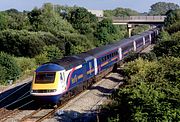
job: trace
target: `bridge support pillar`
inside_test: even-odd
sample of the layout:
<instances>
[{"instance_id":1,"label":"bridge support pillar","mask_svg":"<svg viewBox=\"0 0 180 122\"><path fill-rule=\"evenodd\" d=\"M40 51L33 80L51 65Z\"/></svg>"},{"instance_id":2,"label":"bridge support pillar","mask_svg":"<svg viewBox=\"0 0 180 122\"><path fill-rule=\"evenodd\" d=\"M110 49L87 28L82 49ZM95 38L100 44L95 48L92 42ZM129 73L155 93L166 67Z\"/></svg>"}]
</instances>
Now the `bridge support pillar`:
<instances>
[{"instance_id":1,"label":"bridge support pillar","mask_svg":"<svg viewBox=\"0 0 180 122\"><path fill-rule=\"evenodd\" d=\"M127 24L127 28L129 37L131 37L132 30L133 28L132 24Z\"/></svg>"}]
</instances>

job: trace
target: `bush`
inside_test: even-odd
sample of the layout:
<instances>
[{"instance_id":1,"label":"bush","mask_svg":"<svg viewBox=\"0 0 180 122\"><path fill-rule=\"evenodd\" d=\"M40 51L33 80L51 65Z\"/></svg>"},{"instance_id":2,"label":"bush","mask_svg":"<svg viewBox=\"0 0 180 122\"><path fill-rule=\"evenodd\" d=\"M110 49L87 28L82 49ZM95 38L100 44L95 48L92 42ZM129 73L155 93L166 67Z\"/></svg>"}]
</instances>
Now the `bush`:
<instances>
[{"instance_id":1,"label":"bush","mask_svg":"<svg viewBox=\"0 0 180 122\"><path fill-rule=\"evenodd\" d=\"M20 30L22 31L14 30L3 30L5 31L0 31L0 43L1 47L0 51L2 51L6 52L10 54L14 54L16 56L27 56L32 57L40 53L45 45L44 41L39 37L39 35L40 33L33 32L29 32L26 30Z\"/></svg>"},{"instance_id":2,"label":"bush","mask_svg":"<svg viewBox=\"0 0 180 122\"><path fill-rule=\"evenodd\" d=\"M150 61L156 60L157 59L156 54L152 52L148 53L140 53L130 52L128 56L124 58L124 62L128 62L133 61L141 57L143 59Z\"/></svg>"},{"instance_id":3,"label":"bush","mask_svg":"<svg viewBox=\"0 0 180 122\"><path fill-rule=\"evenodd\" d=\"M150 61L152 62L146 60L138 59L132 62L130 62L124 66L124 71L128 79L127 78L128 84L123 88L121 88L114 92L111 97L113 101L112 100L112 105L106 106L107 111L111 111L107 113L111 121L117 120L122 121L146 121L150 122L159 121L180 121L180 92L179 94L180 86L180 58L167 57L154 61Z\"/></svg>"},{"instance_id":4,"label":"bush","mask_svg":"<svg viewBox=\"0 0 180 122\"><path fill-rule=\"evenodd\" d=\"M58 58L62 58L64 53L65 52L59 49L59 48L54 45L49 45L51 46L46 46L43 48L43 52L48 54L47 55L47 56L49 60L57 59Z\"/></svg>"},{"instance_id":5,"label":"bush","mask_svg":"<svg viewBox=\"0 0 180 122\"><path fill-rule=\"evenodd\" d=\"M37 65L40 65L49 61L48 56L47 58L47 53L42 53L40 54L36 56L35 55L35 60Z\"/></svg>"},{"instance_id":6,"label":"bush","mask_svg":"<svg viewBox=\"0 0 180 122\"><path fill-rule=\"evenodd\" d=\"M172 56L179 57L180 55L180 42L172 40L168 40L170 41L162 41L160 42L154 47L153 52L159 57L160 56L164 56L164 55L168 56Z\"/></svg>"},{"instance_id":7,"label":"bush","mask_svg":"<svg viewBox=\"0 0 180 122\"><path fill-rule=\"evenodd\" d=\"M25 71L33 70L36 66L36 62L34 58L27 58L23 57L19 57L14 59L16 60L18 66L19 66L22 72L27 72Z\"/></svg>"},{"instance_id":8,"label":"bush","mask_svg":"<svg viewBox=\"0 0 180 122\"><path fill-rule=\"evenodd\" d=\"M0 65L0 84L4 84L4 83L6 79L6 73L7 73L5 68L4 67Z\"/></svg>"},{"instance_id":9,"label":"bush","mask_svg":"<svg viewBox=\"0 0 180 122\"><path fill-rule=\"evenodd\" d=\"M5 79L8 80L15 80L20 75L21 71L17 64L16 63L16 62L13 57L6 53L2 52L0 52L0 65L4 67L4 70L6 70Z\"/></svg>"}]
</instances>

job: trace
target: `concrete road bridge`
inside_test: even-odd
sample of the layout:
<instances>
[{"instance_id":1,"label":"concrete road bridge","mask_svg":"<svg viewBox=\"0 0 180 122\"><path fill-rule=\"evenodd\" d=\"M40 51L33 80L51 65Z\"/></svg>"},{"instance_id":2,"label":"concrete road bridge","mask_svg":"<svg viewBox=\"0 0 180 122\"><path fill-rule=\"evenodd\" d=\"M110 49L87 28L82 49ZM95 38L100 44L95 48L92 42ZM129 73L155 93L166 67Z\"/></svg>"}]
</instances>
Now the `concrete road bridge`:
<instances>
[{"instance_id":1,"label":"concrete road bridge","mask_svg":"<svg viewBox=\"0 0 180 122\"><path fill-rule=\"evenodd\" d=\"M131 36L131 32L133 28L133 26L137 25L146 24L147 24L153 27L154 26L162 24L164 24L164 19L165 21L166 16L128 16L124 17L112 17L112 21L114 25L127 25L128 30L129 34L129 36Z\"/></svg>"},{"instance_id":2,"label":"concrete road bridge","mask_svg":"<svg viewBox=\"0 0 180 122\"><path fill-rule=\"evenodd\" d=\"M119 25L128 24L163 24L166 17L167 16L129 16L125 17L112 17L113 24Z\"/></svg>"}]
</instances>

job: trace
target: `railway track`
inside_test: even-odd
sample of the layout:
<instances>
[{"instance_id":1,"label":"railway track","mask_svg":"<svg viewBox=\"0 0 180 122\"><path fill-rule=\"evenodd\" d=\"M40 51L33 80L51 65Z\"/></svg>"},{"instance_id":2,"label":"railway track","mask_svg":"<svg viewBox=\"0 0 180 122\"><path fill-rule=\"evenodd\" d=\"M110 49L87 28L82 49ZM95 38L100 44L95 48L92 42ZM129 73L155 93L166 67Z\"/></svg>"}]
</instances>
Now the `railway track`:
<instances>
[{"instance_id":1,"label":"railway track","mask_svg":"<svg viewBox=\"0 0 180 122\"><path fill-rule=\"evenodd\" d=\"M16 89L9 93L3 93L5 94L1 95L2 99L0 101L0 108L2 108L8 104L12 103L12 102L17 100L18 99L19 99L23 96L28 92L29 92L31 84L32 83L26 83Z\"/></svg>"},{"instance_id":2,"label":"railway track","mask_svg":"<svg viewBox=\"0 0 180 122\"><path fill-rule=\"evenodd\" d=\"M70 104L71 100L74 100L73 103L79 101L81 97L85 96L90 93L89 92L91 92L91 90L85 90L85 91L81 92L75 96L75 97L71 98L68 101L63 102L62 104L57 107L51 110L51 109L46 110L46 109L40 108L39 109L26 116L25 116L21 119L20 122L27 122L28 121L28 122L32 122L33 121L33 122L41 122L48 119L53 117L56 112L56 111L63 109L63 108L68 107L70 106L71 103ZM94 109L100 104L101 104L102 101L105 99L104 97L100 99L91 107L90 111ZM121 85L122 84L122 82L118 83L117 85L116 84L114 88L116 89L117 88L119 87L119 85ZM113 89L108 92L109 95L112 92L115 90ZM101 84L101 82L103 82L103 81L96 83L97 85ZM76 99L75 101L74 99ZM46 111L46 114L45 114ZM78 98L78 97L80 97ZM44 113L42 114L42 113ZM104 79L105 80L105 79ZM76 98L77 98L77 99ZM68 105L69 104L69 105Z\"/></svg>"},{"instance_id":3,"label":"railway track","mask_svg":"<svg viewBox=\"0 0 180 122\"><path fill-rule=\"evenodd\" d=\"M91 88L87 90L85 90L82 92L76 93L78 94L72 97L66 101L66 100L62 102L62 104L55 108L54 109L50 108L43 108L43 106L39 106L30 113L17 120L19 122L25 122L30 121L41 122L49 118L52 118L55 112L63 108L68 105L71 101L71 100L75 98L84 96L89 93ZM0 114L3 116L0 116L0 121L2 122L6 122L10 121L10 118L19 114L25 110L27 110L26 108L27 106L30 107L35 105L36 103L32 100L30 95L29 92L26 92L15 101L7 105L0 109ZM94 84L102 84L100 83L104 81L100 81L96 83ZM79 98L75 100L75 102L79 100L81 98ZM96 103L98 104L100 101ZM95 104L94 106L96 106ZM15 121L14 119L13 121Z\"/></svg>"},{"instance_id":4,"label":"railway track","mask_svg":"<svg viewBox=\"0 0 180 122\"><path fill-rule=\"evenodd\" d=\"M23 117L20 121L21 122L28 122L26 121L31 122L41 122L46 119L53 116L56 111L62 108L69 103L70 100L76 97L77 97L83 93L84 92L79 92L78 94L72 97L67 100L67 99L61 102L61 104L60 104L56 107L54 109L42 108L47 106L42 106L42 107L36 110L28 115Z\"/></svg>"},{"instance_id":5,"label":"railway track","mask_svg":"<svg viewBox=\"0 0 180 122\"><path fill-rule=\"evenodd\" d=\"M3 122L5 121L10 117L16 114L21 112L22 110L20 109L28 105L33 102L35 101L32 101L34 100L30 101L23 105L13 110L8 110L6 109L2 110L0 114L1 114L0 121Z\"/></svg>"},{"instance_id":6,"label":"railway track","mask_svg":"<svg viewBox=\"0 0 180 122\"><path fill-rule=\"evenodd\" d=\"M10 117L22 111L23 108L27 106L33 102L34 102L31 97L30 94L30 89L31 83L29 82L17 87L18 88L11 89L11 92L8 91L7 93L1 94L1 98L2 97L4 98L0 100L0 120L1 122L5 121Z\"/></svg>"}]
</instances>

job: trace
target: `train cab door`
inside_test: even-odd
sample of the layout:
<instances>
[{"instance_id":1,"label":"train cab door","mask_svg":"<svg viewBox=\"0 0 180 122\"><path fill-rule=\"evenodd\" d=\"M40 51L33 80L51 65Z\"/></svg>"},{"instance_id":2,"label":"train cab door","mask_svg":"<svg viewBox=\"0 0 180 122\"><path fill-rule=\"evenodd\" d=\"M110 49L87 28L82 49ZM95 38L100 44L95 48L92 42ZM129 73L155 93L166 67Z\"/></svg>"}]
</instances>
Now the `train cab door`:
<instances>
[{"instance_id":1,"label":"train cab door","mask_svg":"<svg viewBox=\"0 0 180 122\"><path fill-rule=\"evenodd\" d=\"M61 91L61 92L65 90L66 88L66 83L65 78L66 80L65 75L65 71L61 71L60 73L59 71L59 80L60 80L59 84L59 88Z\"/></svg>"}]
</instances>

